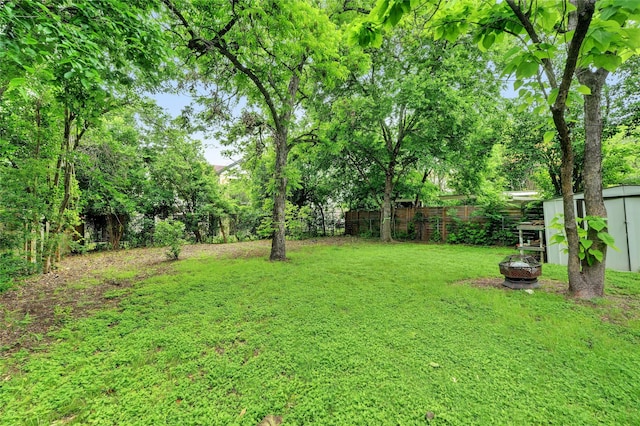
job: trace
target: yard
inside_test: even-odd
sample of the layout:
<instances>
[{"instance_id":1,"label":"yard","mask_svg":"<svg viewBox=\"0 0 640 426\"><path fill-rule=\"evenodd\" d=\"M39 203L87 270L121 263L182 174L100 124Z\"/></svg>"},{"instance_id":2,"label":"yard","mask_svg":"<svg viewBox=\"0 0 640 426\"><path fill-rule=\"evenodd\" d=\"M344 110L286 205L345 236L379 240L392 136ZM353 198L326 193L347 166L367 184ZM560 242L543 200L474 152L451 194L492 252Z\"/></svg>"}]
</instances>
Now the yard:
<instances>
[{"instance_id":1,"label":"yard","mask_svg":"<svg viewBox=\"0 0 640 426\"><path fill-rule=\"evenodd\" d=\"M119 424L123 425L296 424L640 424L640 274L607 272L607 298L582 303L565 297L565 268L544 264L541 288L530 293L502 289L497 265L510 249L416 244L381 244L341 238L291 244L288 262L267 262L268 242L186 247L184 261L165 262L159 249L122 251L64 259L58 271L0 296L0 425Z\"/></svg>"}]
</instances>

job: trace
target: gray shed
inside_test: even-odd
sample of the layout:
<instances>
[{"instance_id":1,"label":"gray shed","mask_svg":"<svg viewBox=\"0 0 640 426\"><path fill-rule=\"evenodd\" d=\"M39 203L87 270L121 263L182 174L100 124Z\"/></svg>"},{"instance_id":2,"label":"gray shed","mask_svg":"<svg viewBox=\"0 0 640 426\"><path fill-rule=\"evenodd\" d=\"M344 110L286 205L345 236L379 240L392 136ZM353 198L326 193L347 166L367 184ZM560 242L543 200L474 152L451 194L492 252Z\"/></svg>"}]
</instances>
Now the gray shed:
<instances>
[{"instance_id":1,"label":"gray shed","mask_svg":"<svg viewBox=\"0 0 640 426\"><path fill-rule=\"evenodd\" d=\"M606 268L615 270L640 272L640 185L630 185L628 186L620 186L604 189L603 194L608 217L608 231L615 239L615 244L621 251L607 250ZM545 234L547 243L557 231L549 228L550 224L555 215L563 212L562 198L544 201ZM547 259L548 263L567 265L568 258L559 245L555 244L547 246ZM579 217L584 217L584 193L575 194L576 213Z\"/></svg>"}]
</instances>

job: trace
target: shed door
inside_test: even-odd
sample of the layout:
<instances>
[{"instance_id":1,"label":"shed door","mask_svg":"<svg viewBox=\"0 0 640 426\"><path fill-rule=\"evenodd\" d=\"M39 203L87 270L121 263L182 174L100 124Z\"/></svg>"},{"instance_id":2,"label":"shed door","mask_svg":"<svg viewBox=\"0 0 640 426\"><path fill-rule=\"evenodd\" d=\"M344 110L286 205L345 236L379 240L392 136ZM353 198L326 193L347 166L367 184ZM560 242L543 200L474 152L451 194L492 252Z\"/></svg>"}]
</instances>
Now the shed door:
<instances>
[{"instance_id":1,"label":"shed door","mask_svg":"<svg viewBox=\"0 0 640 426\"><path fill-rule=\"evenodd\" d=\"M625 201L622 197L615 199L609 199L605 200L608 219L608 230L615 240L615 244L620 250L607 249L606 267L612 269L620 271L630 271L630 265L627 231L627 224L625 214Z\"/></svg>"},{"instance_id":2,"label":"shed door","mask_svg":"<svg viewBox=\"0 0 640 426\"><path fill-rule=\"evenodd\" d=\"M625 205L628 239L628 247L630 263L630 270L636 272L640 272L640 197L627 197L625 200Z\"/></svg>"}]
</instances>

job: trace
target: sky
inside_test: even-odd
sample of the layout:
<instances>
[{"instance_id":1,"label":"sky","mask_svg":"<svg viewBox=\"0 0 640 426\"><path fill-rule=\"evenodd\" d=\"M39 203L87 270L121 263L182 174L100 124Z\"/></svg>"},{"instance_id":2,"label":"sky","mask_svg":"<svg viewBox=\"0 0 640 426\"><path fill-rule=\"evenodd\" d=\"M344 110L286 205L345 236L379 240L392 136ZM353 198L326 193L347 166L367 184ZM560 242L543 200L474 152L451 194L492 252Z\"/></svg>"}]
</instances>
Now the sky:
<instances>
[{"instance_id":1,"label":"sky","mask_svg":"<svg viewBox=\"0 0 640 426\"><path fill-rule=\"evenodd\" d=\"M192 98L187 94L158 93L149 96L156 100L157 104L173 117L177 117L185 106L191 104ZM193 134L193 138L201 140L205 148L204 154L207 161L213 165L229 165L236 160L222 156L223 148L214 140L209 138L200 132ZM197 109L196 105L193 107Z\"/></svg>"}]
</instances>

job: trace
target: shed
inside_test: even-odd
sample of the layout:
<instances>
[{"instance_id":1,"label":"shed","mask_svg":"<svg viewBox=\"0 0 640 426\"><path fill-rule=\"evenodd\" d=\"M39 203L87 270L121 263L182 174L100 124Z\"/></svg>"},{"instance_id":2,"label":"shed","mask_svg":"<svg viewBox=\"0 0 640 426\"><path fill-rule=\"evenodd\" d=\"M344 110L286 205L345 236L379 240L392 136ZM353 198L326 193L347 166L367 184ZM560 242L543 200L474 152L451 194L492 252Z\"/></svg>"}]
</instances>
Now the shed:
<instances>
[{"instance_id":1,"label":"shed","mask_svg":"<svg viewBox=\"0 0 640 426\"><path fill-rule=\"evenodd\" d=\"M616 246L621 250L618 251L610 249L607 252L606 267L615 270L640 272L640 185L623 185L609 188L603 190L603 195L608 218L608 232L614 237ZM550 228L550 224L556 214L563 213L562 197L545 201L543 205L544 211L546 240L550 241L552 236L559 231ZM547 263L566 265L568 260L567 254L563 253L560 245L555 244L547 246ZM576 208L576 214L580 217L584 217L584 193L579 193L574 196Z\"/></svg>"}]
</instances>

